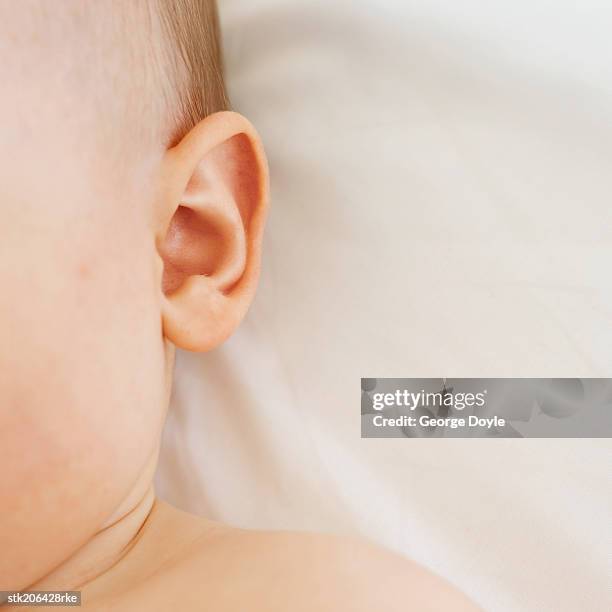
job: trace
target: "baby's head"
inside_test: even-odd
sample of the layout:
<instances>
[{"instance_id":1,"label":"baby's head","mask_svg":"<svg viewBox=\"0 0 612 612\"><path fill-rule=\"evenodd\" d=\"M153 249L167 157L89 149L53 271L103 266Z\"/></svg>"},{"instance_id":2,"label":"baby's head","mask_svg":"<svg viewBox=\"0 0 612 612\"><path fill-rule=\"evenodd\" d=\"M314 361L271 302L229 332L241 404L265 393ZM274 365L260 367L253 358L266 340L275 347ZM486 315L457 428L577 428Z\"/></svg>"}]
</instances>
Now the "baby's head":
<instances>
[{"instance_id":1,"label":"baby's head","mask_svg":"<svg viewBox=\"0 0 612 612\"><path fill-rule=\"evenodd\" d=\"M1 111L0 152L0 277L0 531L0 589L23 588L45 574L80 547L115 514L138 484L149 480L170 392L174 346L200 351L211 350L231 334L247 310L256 286L267 194L267 172L261 146L250 124L237 114L222 111L228 106L221 76L215 8L211 0L96 2L28 0L0 3Z\"/></svg>"}]
</instances>

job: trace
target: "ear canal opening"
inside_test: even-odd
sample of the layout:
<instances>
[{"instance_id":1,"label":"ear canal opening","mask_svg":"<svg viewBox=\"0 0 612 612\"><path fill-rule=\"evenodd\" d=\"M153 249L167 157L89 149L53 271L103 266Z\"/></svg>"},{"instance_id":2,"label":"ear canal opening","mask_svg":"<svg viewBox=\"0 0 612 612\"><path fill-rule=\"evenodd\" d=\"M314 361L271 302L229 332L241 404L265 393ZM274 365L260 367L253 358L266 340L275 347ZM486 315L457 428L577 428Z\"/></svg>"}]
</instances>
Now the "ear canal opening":
<instances>
[{"instance_id":1,"label":"ear canal opening","mask_svg":"<svg viewBox=\"0 0 612 612\"><path fill-rule=\"evenodd\" d=\"M220 230L214 222L205 215L187 206L181 205L177 209L171 221L164 241L160 248L160 252L164 265L162 281L162 290L166 296L172 295L181 287L188 278L195 275L206 276L212 275L222 262L224 247L224 240Z\"/></svg>"}]
</instances>

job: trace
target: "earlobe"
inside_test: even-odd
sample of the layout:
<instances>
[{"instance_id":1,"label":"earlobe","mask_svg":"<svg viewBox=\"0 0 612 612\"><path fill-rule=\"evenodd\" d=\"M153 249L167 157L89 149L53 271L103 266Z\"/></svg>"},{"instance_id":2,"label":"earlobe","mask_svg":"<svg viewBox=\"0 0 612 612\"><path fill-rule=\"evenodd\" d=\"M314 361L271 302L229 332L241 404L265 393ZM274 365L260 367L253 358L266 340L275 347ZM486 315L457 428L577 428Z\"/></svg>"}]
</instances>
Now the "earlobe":
<instances>
[{"instance_id":1,"label":"earlobe","mask_svg":"<svg viewBox=\"0 0 612 612\"><path fill-rule=\"evenodd\" d=\"M158 251L165 265L161 283L163 328L166 338L180 348L197 351L207 351L218 345L232 333L246 313L253 298L259 274L262 236L267 209L268 189L267 165L260 141L252 125L237 113L225 112L211 115L196 126L174 147L168 151L164 160L164 192L161 198L163 211L158 241Z\"/></svg>"}]
</instances>

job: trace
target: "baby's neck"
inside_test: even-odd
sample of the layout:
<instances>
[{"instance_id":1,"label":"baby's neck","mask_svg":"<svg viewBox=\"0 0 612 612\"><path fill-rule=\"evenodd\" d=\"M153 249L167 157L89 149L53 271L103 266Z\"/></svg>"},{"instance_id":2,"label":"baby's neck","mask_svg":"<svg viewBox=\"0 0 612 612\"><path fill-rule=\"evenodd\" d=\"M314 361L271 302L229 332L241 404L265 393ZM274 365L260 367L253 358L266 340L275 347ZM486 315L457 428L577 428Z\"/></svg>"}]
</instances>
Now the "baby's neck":
<instances>
[{"instance_id":1,"label":"baby's neck","mask_svg":"<svg viewBox=\"0 0 612 612\"><path fill-rule=\"evenodd\" d=\"M155 501L154 489L152 484L160 448L156 445L148 457L129 491L115 511L86 544L49 573L29 587L29 590L77 590L103 576L129 552L138 539L141 530L151 511Z\"/></svg>"},{"instance_id":2,"label":"baby's neck","mask_svg":"<svg viewBox=\"0 0 612 612\"><path fill-rule=\"evenodd\" d=\"M142 527L152 509L155 499L153 486L149 485L144 494L135 500L128 500L128 507L124 504L114 516L80 549L71 557L43 578L30 586L28 590L80 590L84 585L93 581L98 578L119 562L130 550L137 540Z\"/></svg>"}]
</instances>

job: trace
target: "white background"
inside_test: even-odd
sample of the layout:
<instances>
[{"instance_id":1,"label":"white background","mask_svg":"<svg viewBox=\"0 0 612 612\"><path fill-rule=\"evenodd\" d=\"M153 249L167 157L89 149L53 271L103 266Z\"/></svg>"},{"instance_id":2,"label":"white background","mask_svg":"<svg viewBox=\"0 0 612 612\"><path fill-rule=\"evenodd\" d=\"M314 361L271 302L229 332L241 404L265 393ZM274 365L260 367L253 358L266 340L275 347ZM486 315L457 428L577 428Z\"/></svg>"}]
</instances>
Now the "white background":
<instances>
[{"instance_id":1,"label":"white background","mask_svg":"<svg viewBox=\"0 0 612 612\"><path fill-rule=\"evenodd\" d=\"M610 442L587 440L360 440L359 377L612 376L612 13L608 2L559 0L461 1L221 0L228 83L234 107L255 122L266 144L272 172L272 211L266 239L264 270L259 296L243 327L223 348L207 356L179 355L175 392L157 481L162 495L186 509L242 526L317 529L364 534L421 562L461 587L487 610L502 611L610 610Z\"/></svg>"}]
</instances>

